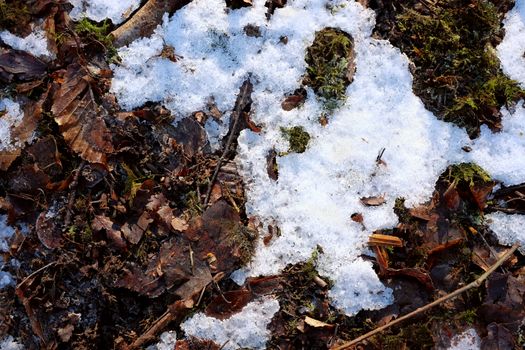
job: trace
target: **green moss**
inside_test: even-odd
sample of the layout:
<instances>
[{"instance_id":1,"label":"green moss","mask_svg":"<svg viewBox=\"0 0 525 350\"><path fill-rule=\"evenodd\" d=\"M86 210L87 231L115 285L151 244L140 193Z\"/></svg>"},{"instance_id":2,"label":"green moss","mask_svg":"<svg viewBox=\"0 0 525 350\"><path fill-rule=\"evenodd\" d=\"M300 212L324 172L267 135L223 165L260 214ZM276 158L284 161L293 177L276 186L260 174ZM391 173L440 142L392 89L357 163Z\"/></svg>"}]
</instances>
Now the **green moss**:
<instances>
[{"instance_id":1,"label":"green moss","mask_svg":"<svg viewBox=\"0 0 525 350\"><path fill-rule=\"evenodd\" d=\"M238 223L233 223L231 228L228 229L228 233L226 238L231 247L235 248L239 250L241 263L244 265L248 264L251 260L254 254L255 250L255 246L256 236L258 234L249 228Z\"/></svg>"},{"instance_id":2,"label":"green moss","mask_svg":"<svg viewBox=\"0 0 525 350\"><path fill-rule=\"evenodd\" d=\"M470 309L459 313L460 314L457 314L456 318L467 323L469 325L473 325L478 317L476 309Z\"/></svg>"},{"instance_id":3,"label":"green moss","mask_svg":"<svg viewBox=\"0 0 525 350\"><path fill-rule=\"evenodd\" d=\"M310 140L310 135L306 132L302 126L294 126L296 127L287 128L281 127L281 132L285 138L289 141L289 151L297 153L303 153L306 149Z\"/></svg>"},{"instance_id":4,"label":"green moss","mask_svg":"<svg viewBox=\"0 0 525 350\"><path fill-rule=\"evenodd\" d=\"M491 1L451 0L434 3L427 11L414 10L409 6L401 6L395 25L398 32L390 39L413 59L416 67L414 85L414 90L423 100L426 106L445 120L466 128L470 136L478 136L480 124L486 124L493 130L499 130L501 117L499 110L501 106L513 103L525 93L517 84L502 73L499 60L493 47L495 41L501 34L500 24L502 18Z\"/></svg>"},{"instance_id":5,"label":"green moss","mask_svg":"<svg viewBox=\"0 0 525 350\"><path fill-rule=\"evenodd\" d=\"M7 2L4 0L0 0L0 29L9 29L13 27L27 23L30 21L30 13L26 5L21 1Z\"/></svg>"},{"instance_id":6,"label":"green moss","mask_svg":"<svg viewBox=\"0 0 525 350\"><path fill-rule=\"evenodd\" d=\"M113 40L110 34L110 26L109 22L105 20L99 24L93 22L86 18L82 18L75 26L75 30L77 34L86 39L97 43L102 46L105 50L107 54L109 60L117 60L117 53L116 49L113 45Z\"/></svg>"},{"instance_id":7,"label":"green moss","mask_svg":"<svg viewBox=\"0 0 525 350\"><path fill-rule=\"evenodd\" d=\"M434 343L431 332L426 324L410 324L412 325L403 326L398 334L390 334L382 336L378 336L382 345L381 348L387 350L394 350L406 348L407 349L431 349L434 347Z\"/></svg>"},{"instance_id":8,"label":"green moss","mask_svg":"<svg viewBox=\"0 0 525 350\"><path fill-rule=\"evenodd\" d=\"M458 184L464 183L470 187L472 187L477 183L481 182L484 183L491 182L492 180L489 174L482 168L478 165L474 163L460 163L462 164L451 165L449 172L449 181Z\"/></svg>"},{"instance_id":9,"label":"green moss","mask_svg":"<svg viewBox=\"0 0 525 350\"><path fill-rule=\"evenodd\" d=\"M325 107L328 111L332 111L340 106L346 100L346 87L350 84L355 68L353 63L354 53L354 47L353 40L350 35L338 29L330 28L326 28L316 33L315 39L313 43L307 50L307 54L305 60L307 64L307 75L304 80L303 83L312 87L315 92L322 101Z\"/></svg>"}]
</instances>

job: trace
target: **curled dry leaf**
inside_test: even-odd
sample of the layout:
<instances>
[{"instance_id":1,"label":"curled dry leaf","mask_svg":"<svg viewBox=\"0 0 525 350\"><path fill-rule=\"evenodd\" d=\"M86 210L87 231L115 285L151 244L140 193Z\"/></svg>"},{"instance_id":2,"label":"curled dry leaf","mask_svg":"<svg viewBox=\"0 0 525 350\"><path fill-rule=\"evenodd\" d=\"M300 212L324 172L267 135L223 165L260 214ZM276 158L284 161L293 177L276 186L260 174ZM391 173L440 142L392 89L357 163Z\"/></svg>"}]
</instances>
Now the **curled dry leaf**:
<instances>
[{"instance_id":1,"label":"curled dry leaf","mask_svg":"<svg viewBox=\"0 0 525 350\"><path fill-rule=\"evenodd\" d=\"M77 63L69 65L63 77L63 81L55 91L52 97L53 103L51 110L65 140L72 149L88 162L106 164L106 155L113 152L113 146L111 140L111 134L100 114L105 111L95 101L92 89L90 85L92 79L86 70Z\"/></svg>"},{"instance_id":2,"label":"curled dry leaf","mask_svg":"<svg viewBox=\"0 0 525 350\"><path fill-rule=\"evenodd\" d=\"M362 197L360 200L363 205L368 206L379 206L385 203L386 202L384 196L373 196L371 197Z\"/></svg>"},{"instance_id":3,"label":"curled dry leaf","mask_svg":"<svg viewBox=\"0 0 525 350\"><path fill-rule=\"evenodd\" d=\"M54 249L62 246L62 237L60 231L56 226L56 219L52 215L48 215L48 212L42 212L39 216L36 223L36 229L37 235L42 244L49 249Z\"/></svg>"},{"instance_id":4,"label":"curled dry leaf","mask_svg":"<svg viewBox=\"0 0 525 350\"><path fill-rule=\"evenodd\" d=\"M315 319L308 316L305 316L304 322L308 325L315 328L332 328L335 326Z\"/></svg>"}]
</instances>

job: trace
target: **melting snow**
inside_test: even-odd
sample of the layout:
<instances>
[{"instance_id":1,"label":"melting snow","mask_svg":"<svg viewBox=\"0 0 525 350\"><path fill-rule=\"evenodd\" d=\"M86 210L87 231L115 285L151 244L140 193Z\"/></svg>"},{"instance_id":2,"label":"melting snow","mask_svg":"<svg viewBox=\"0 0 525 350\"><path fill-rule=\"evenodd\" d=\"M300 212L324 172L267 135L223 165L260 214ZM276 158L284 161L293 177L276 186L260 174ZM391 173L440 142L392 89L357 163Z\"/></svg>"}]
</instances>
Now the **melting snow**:
<instances>
[{"instance_id":1,"label":"melting snow","mask_svg":"<svg viewBox=\"0 0 525 350\"><path fill-rule=\"evenodd\" d=\"M7 98L3 98L5 99L0 99L0 151L7 150L11 150L19 145L17 140L12 140L11 136L11 132L12 128L17 127L22 121L24 115L20 108L19 104Z\"/></svg>"},{"instance_id":2,"label":"melting snow","mask_svg":"<svg viewBox=\"0 0 525 350\"><path fill-rule=\"evenodd\" d=\"M140 6L140 0L82 0L68 0L74 7L70 13L70 16L75 20L79 20L83 17L87 17L95 21L100 22L107 18L111 20L114 24L118 24L122 22L135 10Z\"/></svg>"},{"instance_id":3,"label":"melting snow","mask_svg":"<svg viewBox=\"0 0 525 350\"><path fill-rule=\"evenodd\" d=\"M503 71L511 78L520 82L521 86L525 88L525 57L523 56L525 51L525 1L521 0L516 0L514 8L508 12L504 20L505 36L500 44L497 48L498 55L501 61Z\"/></svg>"},{"instance_id":4,"label":"melting snow","mask_svg":"<svg viewBox=\"0 0 525 350\"><path fill-rule=\"evenodd\" d=\"M0 32L0 39L7 45L17 50L22 50L27 52L35 56L45 59L51 59L55 57L48 49L47 40L45 32L41 29L35 29L32 33L23 38L17 36L13 34L6 30Z\"/></svg>"},{"instance_id":5,"label":"melting snow","mask_svg":"<svg viewBox=\"0 0 525 350\"><path fill-rule=\"evenodd\" d=\"M225 320L221 320L199 313L181 324L181 328L188 336L192 336L213 341L225 350L232 350L241 348L258 349L264 349L269 333L267 327L274 315L279 309L279 305L278 301L268 298L263 299L249 303L238 313Z\"/></svg>"},{"instance_id":6,"label":"melting snow","mask_svg":"<svg viewBox=\"0 0 525 350\"><path fill-rule=\"evenodd\" d=\"M24 346L20 343L16 342L12 336L7 336L7 337L0 341L0 350L24 350Z\"/></svg>"},{"instance_id":7,"label":"melting snow","mask_svg":"<svg viewBox=\"0 0 525 350\"><path fill-rule=\"evenodd\" d=\"M9 252L9 247L8 242L9 240L15 232L15 231L11 226L7 225L7 215L0 215L0 252ZM9 273L2 271L4 266L4 262L0 256L0 289L1 289L9 285L13 284L14 281L12 277Z\"/></svg>"},{"instance_id":8,"label":"melting snow","mask_svg":"<svg viewBox=\"0 0 525 350\"><path fill-rule=\"evenodd\" d=\"M320 256L319 271L334 280L335 285L331 292L334 304L351 316L362 309L379 309L392 302L392 292L381 284L370 264L358 257L367 252L366 243L370 231L393 226L398 222L393 210L395 198L405 197L408 205L415 205L430 199L438 175L450 164L465 161L475 161L488 170L492 176L508 184L525 182L525 144L524 140L525 112L521 105L512 113L504 109L503 132L494 135L485 127L479 139L470 141L463 129L436 119L412 92L412 80L406 56L388 42L371 38L375 14L356 2L334 1L332 9L327 9L324 1L290 0L285 8L277 10L269 22L265 18L264 0L255 0L252 8L228 11L223 0L195 0L165 21L150 38L143 38L120 50L123 65L113 67L115 75L112 88L124 108L135 108L149 101L160 101L178 115L183 116L204 108L209 98L213 97L219 109L229 115L241 82L249 76L254 84L252 120L264 127L260 135L244 130L239 139L238 160L247 186L247 214L260 216L267 223L276 221L283 233L267 247L260 245L253 261L246 269L236 273L234 277L240 283L247 276L278 273L287 264L306 260L318 244L326 252ZM328 26L340 28L354 37L357 69L354 81L347 90L348 102L330 117L329 125L323 128L317 121L323 109L310 89L305 106L287 113L279 107L284 94L298 88L305 70L305 50L313 41L316 31ZM266 173L266 156L269 150L286 151L288 146L280 132L280 127L301 125L313 136L308 149L304 154L292 154L278 158L279 180L273 182ZM366 207L361 204L360 197L386 195L386 204L379 207ZM171 45L181 58L175 63L159 56L164 45ZM260 27L261 37L248 37L243 30L249 24ZM366 230L349 218L353 212L363 213ZM376 157L382 148L386 148L383 158L387 166L376 165ZM207 128L215 136L221 132L219 126ZM470 154L460 149L468 145L474 149ZM285 36L289 39L286 45L279 39Z\"/></svg>"},{"instance_id":9,"label":"melting snow","mask_svg":"<svg viewBox=\"0 0 525 350\"><path fill-rule=\"evenodd\" d=\"M507 214L500 212L488 214L485 217L487 223L498 239L501 244L507 245L511 245L518 241L521 246L520 251L525 254L525 233L524 229L525 225L525 215L511 214Z\"/></svg>"},{"instance_id":10,"label":"melting snow","mask_svg":"<svg viewBox=\"0 0 525 350\"><path fill-rule=\"evenodd\" d=\"M176 342L177 340L175 331L169 331L162 333L160 336L160 341L156 344L148 347L146 350L174 350L176 347Z\"/></svg>"},{"instance_id":11,"label":"melting snow","mask_svg":"<svg viewBox=\"0 0 525 350\"><path fill-rule=\"evenodd\" d=\"M451 347L448 348L448 350L476 350L480 349L481 340L475 329L469 329L461 334L455 336L451 341Z\"/></svg>"}]
</instances>

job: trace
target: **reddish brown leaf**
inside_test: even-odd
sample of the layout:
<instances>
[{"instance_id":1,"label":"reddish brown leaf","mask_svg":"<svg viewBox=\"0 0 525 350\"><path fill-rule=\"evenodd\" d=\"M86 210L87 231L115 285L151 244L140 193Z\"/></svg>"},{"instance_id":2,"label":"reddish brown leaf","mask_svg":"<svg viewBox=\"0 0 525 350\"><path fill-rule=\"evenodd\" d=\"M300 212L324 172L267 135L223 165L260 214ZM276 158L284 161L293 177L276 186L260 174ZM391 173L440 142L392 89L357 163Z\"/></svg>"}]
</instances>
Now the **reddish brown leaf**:
<instances>
[{"instance_id":1,"label":"reddish brown leaf","mask_svg":"<svg viewBox=\"0 0 525 350\"><path fill-rule=\"evenodd\" d=\"M223 320L242 310L242 308L248 304L252 300L254 296L252 292L246 289L239 290L226 292L221 295L216 296L209 304L205 311L206 315Z\"/></svg>"},{"instance_id":2,"label":"reddish brown leaf","mask_svg":"<svg viewBox=\"0 0 525 350\"><path fill-rule=\"evenodd\" d=\"M448 189L447 189L443 195L445 203L447 208L451 210L456 210L458 209L461 202L461 199L459 194L454 185L455 184L451 184Z\"/></svg>"},{"instance_id":3,"label":"reddish brown leaf","mask_svg":"<svg viewBox=\"0 0 525 350\"><path fill-rule=\"evenodd\" d=\"M290 111L302 104L305 100L305 96L301 95L293 95L286 97L286 98L281 104L282 109L286 111Z\"/></svg>"},{"instance_id":4,"label":"reddish brown leaf","mask_svg":"<svg viewBox=\"0 0 525 350\"><path fill-rule=\"evenodd\" d=\"M488 183L490 184L480 185L476 185L472 187L470 187L470 191L475 202L482 213L486 206L487 196L491 193L495 183Z\"/></svg>"},{"instance_id":5,"label":"reddish brown leaf","mask_svg":"<svg viewBox=\"0 0 525 350\"><path fill-rule=\"evenodd\" d=\"M113 152L113 146L111 140L111 134L107 128L105 123L101 116L104 111L101 107L96 104L91 86L91 78L85 69L78 64L74 63L69 65L64 75L64 80L55 91L53 95L53 104L51 109L54 115L55 120L59 126L63 136L69 146L85 160L89 162L96 163L106 164L106 155Z\"/></svg>"},{"instance_id":6,"label":"reddish brown leaf","mask_svg":"<svg viewBox=\"0 0 525 350\"><path fill-rule=\"evenodd\" d=\"M209 269L207 266L198 266L195 270L190 279L175 291L175 294L182 298L183 300L187 300L192 298L200 294L203 289L210 283L211 283L213 279Z\"/></svg>"}]
</instances>

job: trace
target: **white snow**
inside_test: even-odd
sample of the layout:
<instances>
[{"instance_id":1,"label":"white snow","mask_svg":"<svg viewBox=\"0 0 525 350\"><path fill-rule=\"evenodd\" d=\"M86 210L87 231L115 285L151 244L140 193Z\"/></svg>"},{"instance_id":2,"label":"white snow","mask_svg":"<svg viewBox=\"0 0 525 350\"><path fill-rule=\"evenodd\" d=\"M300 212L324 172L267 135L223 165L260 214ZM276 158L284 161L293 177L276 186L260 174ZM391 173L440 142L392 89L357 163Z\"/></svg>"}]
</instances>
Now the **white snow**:
<instances>
[{"instance_id":1,"label":"white snow","mask_svg":"<svg viewBox=\"0 0 525 350\"><path fill-rule=\"evenodd\" d=\"M279 305L278 301L268 298L264 298L249 303L238 313L225 320L221 320L207 316L202 313L197 314L181 324L181 328L187 335L213 341L225 350L233 350L241 348L247 348L255 350L261 349L265 349L265 345L270 335L267 326L270 322L273 316L279 309Z\"/></svg>"},{"instance_id":2,"label":"white snow","mask_svg":"<svg viewBox=\"0 0 525 350\"><path fill-rule=\"evenodd\" d=\"M20 108L19 104L7 98L2 98L4 99L0 99L0 151L11 150L17 147L21 146L19 140L13 140L11 137L11 130L19 125L22 121L24 115Z\"/></svg>"},{"instance_id":3,"label":"white snow","mask_svg":"<svg viewBox=\"0 0 525 350\"><path fill-rule=\"evenodd\" d=\"M468 329L462 333L455 336L451 341L451 345L447 350L480 350L481 340L475 329Z\"/></svg>"},{"instance_id":4,"label":"white snow","mask_svg":"<svg viewBox=\"0 0 525 350\"><path fill-rule=\"evenodd\" d=\"M0 252L9 252L9 246L8 242L9 240L15 232L15 231L11 226L7 225L7 215L0 215ZM8 273L2 270L4 266L3 260L0 256L0 289L5 287L14 283L12 276Z\"/></svg>"},{"instance_id":5,"label":"white snow","mask_svg":"<svg viewBox=\"0 0 525 350\"><path fill-rule=\"evenodd\" d=\"M261 217L266 223L277 222L283 234L267 247L260 244L252 264L232 277L240 283L247 276L275 274L288 264L306 260L318 244L323 248L318 269L336 282L330 294L335 304L351 316L361 309L380 309L392 301L392 292L380 283L370 264L357 257L366 252L367 237L373 230L397 225L397 218L393 211L395 198L405 197L407 205L415 205L430 199L438 175L450 164L466 161L475 161L487 169L492 176L508 185L525 181L524 109L519 103L514 114L503 108L503 132L494 134L484 127L478 140L471 141L463 130L437 119L412 92L412 80L406 56L388 42L371 38L375 14L356 2L340 0L332 2L338 11L327 10L324 1L293 0L274 14L270 21L265 20L265 0L255 0L253 7L227 12L223 0L195 0L163 23L150 38L143 38L120 50L122 65L113 67L115 75L111 88L124 108L135 108L149 101L160 101L181 118L204 108L212 96L219 109L229 115L241 84L248 76L254 84L252 119L264 129L259 135L245 130L239 138L238 160L247 188L247 213ZM322 128L317 120L323 109L310 89L304 107L286 113L280 106L284 94L298 88L305 70L305 50L312 42L316 31L328 26L338 27L352 35L355 41L357 72L347 91L348 101L331 116L329 124ZM276 182L269 179L265 169L268 150L287 151L288 143L281 135L280 127L302 125L313 136L306 153L278 157L279 178ZM378 207L365 207L360 202L360 197L384 195L387 203ZM181 58L175 63L159 56L164 45L170 45ZM247 37L243 29L246 24L260 26L261 38ZM366 230L349 218L353 212L363 213ZM224 130L216 125L209 125L206 130L215 138ZM376 157L382 148L386 148L383 158L387 166L375 164ZM468 154L460 149L468 145L474 150ZM289 39L286 45L279 40L283 35Z\"/></svg>"},{"instance_id":6,"label":"white snow","mask_svg":"<svg viewBox=\"0 0 525 350\"><path fill-rule=\"evenodd\" d=\"M48 50L47 38L45 32L41 29L37 28L30 34L23 38L17 36L13 34L6 30L0 32L0 39L7 45L17 50L22 50L27 52L35 56L45 59L53 59L54 55Z\"/></svg>"},{"instance_id":7,"label":"white snow","mask_svg":"<svg viewBox=\"0 0 525 350\"><path fill-rule=\"evenodd\" d=\"M163 332L160 336L160 341L156 344L148 347L146 350L175 350L177 338L176 337L176 332L174 331L166 331L168 332Z\"/></svg>"},{"instance_id":8,"label":"white snow","mask_svg":"<svg viewBox=\"0 0 525 350\"><path fill-rule=\"evenodd\" d=\"M516 0L514 8L508 12L503 23L504 23L505 35L503 40L497 48L498 58L499 56L502 66L503 72L511 78L520 82L521 86L525 88L525 59L524 55L525 51L525 1L521 0Z\"/></svg>"},{"instance_id":9,"label":"white snow","mask_svg":"<svg viewBox=\"0 0 525 350\"><path fill-rule=\"evenodd\" d=\"M70 13L71 18L75 20L79 20L83 17L87 17L95 21L100 22L107 18L111 20L114 24L118 24L122 22L135 10L140 6L140 0L68 0L74 7Z\"/></svg>"},{"instance_id":10,"label":"white snow","mask_svg":"<svg viewBox=\"0 0 525 350\"><path fill-rule=\"evenodd\" d=\"M525 215L513 214L508 214L501 212L496 212L485 215L485 220L498 239L501 244L506 245L511 245L518 241L521 246L520 251L525 254Z\"/></svg>"},{"instance_id":11,"label":"white snow","mask_svg":"<svg viewBox=\"0 0 525 350\"><path fill-rule=\"evenodd\" d=\"M0 350L24 350L24 346L20 343L16 342L12 336L8 336L6 337L0 341Z\"/></svg>"}]
</instances>

